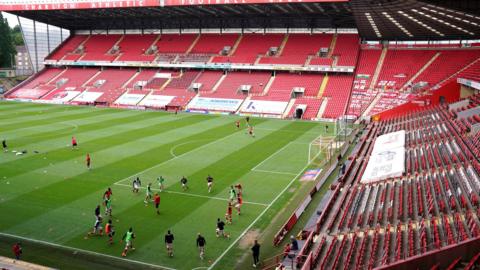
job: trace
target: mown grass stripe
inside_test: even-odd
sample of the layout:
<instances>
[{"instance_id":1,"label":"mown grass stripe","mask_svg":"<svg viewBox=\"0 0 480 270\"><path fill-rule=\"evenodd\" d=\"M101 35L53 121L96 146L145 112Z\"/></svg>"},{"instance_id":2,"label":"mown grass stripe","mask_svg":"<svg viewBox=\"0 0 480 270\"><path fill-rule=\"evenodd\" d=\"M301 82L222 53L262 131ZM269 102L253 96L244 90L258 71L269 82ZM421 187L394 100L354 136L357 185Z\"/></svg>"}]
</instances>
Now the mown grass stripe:
<instances>
[{"instance_id":1,"label":"mown grass stripe","mask_svg":"<svg viewBox=\"0 0 480 270\"><path fill-rule=\"evenodd\" d=\"M186 152L182 157L189 158L187 157L193 155L192 159L197 161L193 162L196 163L202 162L205 165L200 165L200 167L206 166L239 149L255 141L245 135L242 131L233 133L229 135L213 141L207 145L201 145L193 150ZM91 195L79 199L56 210L48 212L40 217L34 219L23 225L29 227L33 224L43 224L51 220L58 219L65 215L65 211L71 211L72 214L77 217L76 219L78 223L85 223L90 220L90 216L86 217L82 215L82 211L85 211L85 209L78 211L77 205L85 205L90 202L95 201L99 198L101 194L93 196L93 201ZM62 240L67 239L75 235L70 232L66 235L62 235L61 230L55 229L55 231L50 234L51 239ZM236 141L235 147L226 150L228 151L224 153L218 153L220 149L224 147L227 139ZM205 160L201 158L205 151L209 152L208 147L213 152L217 153L214 160ZM168 159L162 163L165 164L169 161L176 164L178 163L179 158ZM287 124L287 122L280 122L275 122L279 128ZM117 213L122 210L122 206L115 206L115 212ZM146 181L145 179L154 179L152 178L147 178L142 174L136 174ZM263 135L259 134L260 138L273 132L271 130ZM123 209L132 206L123 204ZM208 196L204 195L197 195L200 196L208 199ZM22 231L23 229L17 227L16 230ZM235 129L231 124L229 129ZM116 193L118 189L112 186ZM83 221L77 219L84 217ZM96 199L95 196L99 196Z\"/></svg>"},{"instance_id":2,"label":"mown grass stripe","mask_svg":"<svg viewBox=\"0 0 480 270\"><path fill-rule=\"evenodd\" d=\"M3 102L0 102L0 111L13 109L16 108L20 109L21 108L36 108L47 107L50 105L42 104L31 103L21 102L5 101L1 101Z\"/></svg>"},{"instance_id":3,"label":"mown grass stripe","mask_svg":"<svg viewBox=\"0 0 480 270\"><path fill-rule=\"evenodd\" d=\"M83 110L77 110L69 112L60 112L56 113L48 114L44 117L39 117L40 119L35 120L21 121L17 123L8 124L2 125L1 130L2 132L7 131L19 129L29 126L27 127L39 126L54 123L62 121L78 119L86 118L90 117L94 115L111 114L119 112L121 110L107 109L99 109L91 110L85 109Z\"/></svg>"},{"instance_id":4,"label":"mown grass stripe","mask_svg":"<svg viewBox=\"0 0 480 270\"><path fill-rule=\"evenodd\" d=\"M112 113L102 114L104 113L96 114L92 114L87 117L79 118L77 119L73 114L70 119L62 121L50 123L47 123L43 125L37 125L33 126L25 125L12 130L6 131L2 131L0 134L3 138L10 140L15 140L29 135L33 135L37 133L44 132L48 130L50 132L56 132L57 130L64 129L67 127L73 131L72 127L76 127L77 123L85 121L87 122L92 121L99 118L101 119L106 117L111 119L113 118L120 117L126 113L124 112L120 112L116 113Z\"/></svg>"},{"instance_id":5,"label":"mown grass stripe","mask_svg":"<svg viewBox=\"0 0 480 270\"><path fill-rule=\"evenodd\" d=\"M54 123L41 126L28 127L8 132L4 132L0 135L5 138L11 139L12 146L16 147L25 145L25 143L34 143L36 144L40 142L67 134L73 135L81 130L90 129L90 127L98 128L102 128L106 126L108 120L108 124L115 123L124 119L127 124L129 119L137 119L142 114L133 114L132 111L124 111L115 114L99 115L95 115L88 118L71 120Z\"/></svg>"},{"instance_id":6,"label":"mown grass stripe","mask_svg":"<svg viewBox=\"0 0 480 270\"><path fill-rule=\"evenodd\" d=\"M86 111L91 110L91 108L85 107L67 107L47 106L49 107L35 108L27 108L15 110L11 110L0 112L0 116L2 116L2 122L6 124L10 124L14 123L23 122L34 120L38 120L47 119L55 115L54 113L63 112ZM18 114L29 113L29 115L19 116L15 115Z\"/></svg>"},{"instance_id":7,"label":"mown grass stripe","mask_svg":"<svg viewBox=\"0 0 480 270\"><path fill-rule=\"evenodd\" d=\"M157 122L151 121L151 125L139 128L131 129L122 132L116 133L79 144L80 150L73 150L67 145L63 148L45 153L41 153L37 155L33 155L27 158L23 159L19 162L15 160L7 163L0 164L0 171L11 178L28 172L40 169L50 169L48 165L55 164L85 156L85 153L90 153L93 155L97 152L112 147L112 145L120 145L125 142L127 138L133 138L138 139L162 133L174 127L181 127L191 125L195 121L200 121L209 119L203 116L194 116L178 118L173 116L162 117L162 122ZM68 144L69 140L64 143Z\"/></svg>"},{"instance_id":8,"label":"mown grass stripe","mask_svg":"<svg viewBox=\"0 0 480 270\"><path fill-rule=\"evenodd\" d=\"M7 120L12 120L11 122L13 122L13 120L18 121L28 119L34 118L47 113L51 113L59 111L64 111L81 110L85 108L79 107L67 107L55 106L51 106L49 107L32 109L32 108L21 110L15 110L17 109L0 112L0 120L5 121L3 120L9 119Z\"/></svg>"},{"instance_id":9,"label":"mown grass stripe","mask_svg":"<svg viewBox=\"0 0 480 270\"><path fill-rule=\"evenodd\" d=\"M165 121L169 121L174 116L168 116L170 114L160 114L152 113L147 115L140 115L136 121L123 123L116 125L103 125L98 127L97 130L95 126L82 132L76 131L74 134L80 144L119 133L131 130L150 126L161 123ZM31 150L39 151L40 153L47 154L52 151L58 150L67 147L70 142L72 134L60 134L60 136L54 139L50 140L33 141L29 144L21 148ZM1 163L9 162L15 160L19 161L30 157L30 155L26 155L18 157L14 155L8 155ZM189 115L175 116L175 119L180 119L188 116ZM15 141L13 141L12 150L15 145ZM101 116L96 117L101 119ZM112 116L118 115L116 114ZM167 116L167 118L163 117ZM109 116L113 115L106 115Z\"/></svg>"},{"instance_id":10,"label":"mown grass stripe","mask_svg":"<svg viewBox=\"0 0 480 270\"><path fill-rule=\"evenodd\" d=\"M120 213L118 213L118 206L115 215L122 220L128 217L129 221L132 220L129 224L123 224L122 226L128 226L132 225L136 227L137 232L142 232L143 237L137 239L137 242L143 242L147 239L152 240L153 246L141 248L142 252L139 252L142 257L151 257L147 259L158 263L158 260L152 260L153 257L151 253L142 251L147 250L154 250L155 246L158 248L158 239L149 239L151 235L155 235L162 234L168 228L172 228L177 231L185 231L179 229L174 225L176 220L179 220L176 222L181 222L183 220L189 220L189 215L197 212L196 210L203 205L210 202L207 199L203 200L195 200L195 204L191 205L188 205L187 210L183 209L184 205L169 206L169 202L167 205L162 204L162 209L167 209L172 206L178 211L175 211L173 216L167 216L168 223L163 222L152 227L152 220L148 217L149 223L136 221L138 222L133 222L134 218L137 218L139 212L145 212L141 210L143 207L141 202L138 202L133 206L126 210L124 210ZM219 170L224 171L220 168L225 168L224 164L230 162L232 155L237 156L243 156L243 154L238 152L240 151L246 153L251 152L252 149L256 149L259 145L251 145L259 142L260 141L264 141L260 144L268 144L275 140L273 139L273 135L269 135L264 138L257 140L252 139L252 144L249 144L245 147L238 151L236 151L229 156L222 158L221 161L216 162L214 165L207 166L205 170L209 170L208 167L212 167L216 173ZM187 174L189 178L192 185L200 185L195 190L205 190L205 184L203 180L206 174L205 172L201 173L193 173L198 174L197 177ZM68 242L67 244L74 244L79 242L84 243L81 241L83 234L79 234L76 239ZM289 133L294 135L281 143L288 143L289 139L293 139L293 138L301 135L303 133ZM216 206L215 209L220 209L223 215L225 207L224 208L225 203L220 203L222 204ZM248 224L248 221L251 221L257 216L253 215L249 217L244 218L249 220L247 220L245 226ZM234 178L228 183L224 184L224 186L228 186L234 182L238 178ZM240 170L240 174L248 173L250 170ZM146 226L153 228L155 228L155 233L147 229ZM266 158L269 152L267 152L258 158ZM197 265L190 265L189 263L185 269L191 269L187 267L194 266L199 266ZM192 235L192 239L194 239L195 229L193 229ZM215 190L218 188L222 189L222 187L215 186ZM215 219L211 217L211 222L213 223ZM240 228L236 231L238 231L238 235L242 229ZM215 252L219 255L221 249ZM86 203L78 203L78 205L83 205ZM147 218L144 217L139 217L143 220ZM212 235L209 233L210 239L212 239ZM174 186L178 183L175 181L173 185ZM257 160L253 160L250 162L257 162ZM202 230L205 231L205 227L202 227ZM252 168L257 164L252 164ZM231 167L226 166L227 170ZM195 160L192 160L192 163L195 163ZM100 197L100 193L96 196ZM141 194L139 199L137 200L141 200ZM258 213L261 209L257 209ZM102 249L102 245L98 248ZM223 179L220 174L220 179ZM195 227L195 224L190 226ZM275 135L279 137L279 134ZM213 192L211 195L215 195ZM177 205L178 203L178 197L177 199ZM145 178L141 177L144 179L145 184ZM144 255L149 254L150 256ZM238 158L243 159L243 157ZM231 169L234 171L236 169ZM156 223L154 219L153 222ZM211 226L214 228L214 225ZM91 197L88 199L92 199ZM163 201L165 202L165 198ZM213 232L213 228L211 231Z\"/></svg>"},{"instance_id":11,"label":"mown grass stripe","mask_svg":"<svg viewBox=\"0 0 480 270\"><path fill-rule=\"evenodd\" d=\"M187 176L190 180L190 190L200 194L208 194L212 196L228 197L224 191L231 185L235 183L245 174L249 173L252 168L282 147L303 134L301 133L292 133L288 136L283 135L278 131L293 129L300 130L297 124L290 123L290 124L262 138L254 139L252 143L224 157L220 160L203 168L203 169ZM215 239L214 234L215 214L210 218L211 226L196 226L192 224L189 215L193 215L199 218L206 215L207 211L211 211L216 212L217 217L223 217L226 207L226 203L220 204L221 206L214 209L207 208L201 211L198 210L205 204L209 204L209 200L205 200L192 205L188 206L188 210L178 222L166 224L159 228L151 229L147 224L135 223L136 229L146 235L140 242L146 241L146 244L139 245L139 253L147 253L156 247L161 240L162 234L152 239L148 235L158 235L155 231L163 232L170 228L176 231L188 231L190 228L191 238L195 237L196 230L200 230L211 239ZM215 179L215 187L212 193L206 193L205 176L214 172ZM214 249L215 254L219 255L223 249L228 245L224 242L215 242L215 245L209 247L210 250ZM181 261L176 261L175 267L180 267L183 269L200 266L196 263L186 265ZM124 216L131 216L141 206L137 205L126 211L121 213ZM175 191L181 191L179 182L177 181L167 189ZM314 125L308 125L302 130L306 132ZM155 258L151 252L149 258L153 263ZM248 186L244 186L245 191L248 195ZM256 216L251 216L249 220L252 221ZM262 152L254 151L262 148ZM228 229L232 232L232 226ZM199 264L203 267L207 264ZM271 191L265 190L266 194ZM255 200L253 197L248 200Z\"/></svg>"},{"instance_id":12,"label":"mown grass stripe","mask_svg":"<svg viewBox=\"0 0 480 270\"><path fill-rule=\"evenodd\" d=\"M122 146L117 146L112 149L105 151L104 155L112 157L116 152L117 160L102 160L99 152L93 156L94 165L95 167L95 155L99 158L98 163L105 164L90 171L86 171L83 165L78 166L76 170L50 172L46 176L52 184L27 192L21 192L22 194L13 199L0 203L0 211L5 211L8 209L21 208L17 215L7 217L0 225L0 230L5 230L22 222L53 210L78 199L100 190L113 183L117 179L152 166L159 159L169 158L165 155L161 155L161 153L167 153L172 146L182 141L188 141L195 137L213 134L220 137L227 135L232 131L231 127L233 123L229 120L221 119L214 119L204 116L211 121L204 121L183 128L175 129L179 135L177 140L171 135L176 132L166 132L161 135L165 138L165 143L160 145L145 145L145 140L136 140L137 148L123 153L117 151ZM198 128L206 124L212 128L202 132ZM23 207L23 202L29 201L28 207ZM181 130L185 131L185 135L180 135ZM125 146L128 150L128 142ZM194 133L198 130L201 133ZM225 125L225 121L230 122ZM194 122L198 122L197 118Z\"/></svg>"}]
</instances>

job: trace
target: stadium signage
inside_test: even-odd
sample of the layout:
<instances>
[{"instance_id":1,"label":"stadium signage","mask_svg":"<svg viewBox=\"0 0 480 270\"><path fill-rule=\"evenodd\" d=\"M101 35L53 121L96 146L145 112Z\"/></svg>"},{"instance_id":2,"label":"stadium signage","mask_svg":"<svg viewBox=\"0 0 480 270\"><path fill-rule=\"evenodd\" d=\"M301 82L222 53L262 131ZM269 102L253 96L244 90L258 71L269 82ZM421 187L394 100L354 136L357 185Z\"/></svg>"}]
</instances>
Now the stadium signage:
<instances>
[{"instance_id":1,"label":"stadium signage","mask_svg":"<svg viewBox=\"0 0 480 270\"><path fill-rule=\"evenodd\" d=\"M282 115L284 112L288 104L288 102L275 101L253 100L248 100L250 101L246 102L242 105L241 112L245 113L268 114L266 115L273 114Z\"/></svg>"},{"instance_id":2,"label":"stadium signage","mask_svg":"<svg viewBox=\"0 0 480 270\"><path fill-rule=\"evenodd\" d=\"M139 105L150 107L164 107L170 103L175 97L175 96L154 95L153 94L146 96L140 103Z\"/></svg>"},{"instance_id":3,"label":"stadium signage","mask_svg":"<svg viewBox=\"0 0 480 270\"><path fill-rule=\"evenodd\" d=\"M233 4L256 4L277 3L292 3L315 2L345 2L348 0L339 0L341 1L335 0L160 0L162 6L195 5L216 5L220 4L224 5Z\"/></svg>"},{"instance_id":4,"label":"stadium signage","mask_svg":"<svg viewBox=\"0 0 480 270\"><path fill-rule=\"evenodd\" d=\"M126 93L119 98L119 99L114 102L115 104L126 105L137 105L145 96L145 94L134 94Z\"/></svg>"},{"instance_id":5,"label":"stadium signage","mask_svg":"<svg viewBox=\"0 0 480 270\"><path fill-rule=\"evenodd\" d=\"M348 2L348 0L76 0L78 1L72 0L31 0L29 1L21 1L17 4L0 4L0 11L21 11L44 10L64 10L83 9L116 8L147 7L179 6L200 5L219 5L242 4L268 4L295 3L318 2Z\"/></svg>"},{"instance_id":6,"label":"stadium signage","mask_svg":"<svg viewBox=\"0 0 480 270\"><path fill-rule=\"evenodd\" d=\"M190 64L182 63L178 64L162 63L128 62L113 62L87 61L76 62L64 61L57 61L57 65L74 66L101 66L124 67L149 67L172 68L181 68L202 69L223 70L227 69L238 70L262 70L269 71L273 70L292 71L324 72L353 73L354 71L354 67L324 67L312 66L308 67L296 66L266 65L251 65L229 64L219 64L215 63L201 64ZM50 61L44 61L44 65L56 65Z\"/></svg>"},{"instance_id":7,"label":"stadium signage","mask_svg":"<svg viewBox=\"0 0 480 270\"><path fill-rule=\"evenodd\" d=\"M478 90L480 90L480 83L478 82L467 79L462 78L458 78L457 81L459 83L469 87L474 88Z\"/></svg>"},{"instance_id":8,"label":"stadium signage","mask_svg":"<svg viewBox=\"0 0 480 270\"><path fill-rule=\"evenodd\" d=\"M85 9L108 8L117 8L140 7L144 7L159 6L159 0L93 0L84 0L76 1L70 0L68 1L42 1L42 3L37 3L40 1L31 1L30 0L31 4L22 4L4 5L0 5L0 10L4 11L15 10L54 10L77 9Z\"/></svg>"},{"instance_id":9,"label":"stadium signage","mask_svg":"<svg viewBox=\"0 0 480 270\"><path fill-rule=\"evenodd\" d=\"M192 110L218 111L233 112L237 111L244 99L235 99L215 98L211 98L199 97L197 96L189 103L188 108Z\"/></svg>"}]
</instances>

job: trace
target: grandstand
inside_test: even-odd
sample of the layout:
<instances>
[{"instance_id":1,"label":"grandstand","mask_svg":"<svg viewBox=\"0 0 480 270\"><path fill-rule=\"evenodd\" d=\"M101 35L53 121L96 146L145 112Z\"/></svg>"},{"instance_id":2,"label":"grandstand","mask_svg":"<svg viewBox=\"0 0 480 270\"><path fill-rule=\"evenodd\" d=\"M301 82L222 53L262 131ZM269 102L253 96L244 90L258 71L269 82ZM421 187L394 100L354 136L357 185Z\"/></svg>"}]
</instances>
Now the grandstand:
<instances>
[{"instance_id":1,"label":"grandstand","mask_svg":"<svg viewBox=\"0 0 480 270\"><path fill-rule=\"evenodd\" d=\"M480 2L467 0L246 0L242 1L124 0L9 0L0 2L0 10L17 16L36 73L3 94L0 111L1 135L14 145L15 155L8 148L0 164L0 185L8 192L0 195L0 211L12 213L4 220L0 219L0 255L8 256L5 246L15 239L22 240L43 255L27 257L33 262L55 268L90 269L250 269L250 246L255 238L262 244L260 269L480 269ZM118 245L109 248L83 234L93 198L112 185L120 217L113 220L123 231L131 220L138 235L138 250L127 259L119 258ZM161 222L145 215L150 209L130 195L131 178L140 176L145 184L161 175L167 177L167 189L162 195ZM219 214L223 219L227 194L241 181L245 188L245 210L225 230L231 234L230 242L214 239L214 226ZM172 228L177 237L175 258L158 256L158 242L163 243L163 232ZM197 251L179 234L195 237L199 230L208 237L207 260L198 259ZM214 193L200 191L206 174L215 176ZM79 134L80 151L64 150L65 141ZM93 155L94 171L83 172L84 150ZM182 189L176 180L185 174L193 191ZM298 250L283 251L292 237L297 240ZM75 263L60 259L73 251ZM32 209L26 209L22 201L32 198ZM66 219L64 229L51 224ZM27 178L34 183L25 187ZM245 133L246 126L255 128Z\"/></svg>"}]
</instances>

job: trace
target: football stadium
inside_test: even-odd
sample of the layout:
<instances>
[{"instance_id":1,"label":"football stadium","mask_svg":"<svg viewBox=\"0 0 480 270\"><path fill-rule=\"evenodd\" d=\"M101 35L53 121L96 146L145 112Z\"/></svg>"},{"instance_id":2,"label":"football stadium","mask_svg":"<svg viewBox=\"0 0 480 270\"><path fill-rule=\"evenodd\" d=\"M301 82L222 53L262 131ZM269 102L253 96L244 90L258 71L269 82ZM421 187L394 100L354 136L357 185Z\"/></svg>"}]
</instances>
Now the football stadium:
<instances>
[{"instance_id":1,"label":"football stadium","mask_svg":"<svg viewBox=\"0 0 480 270\"><path fill-rule=\"evenodd\" d=\"M2 19L0 31L0 101L0 269L261 269L265 270L368 269L480 269L480 0L24 0L0 0ZM17 46L17 69L4 47L10 40L2 29L13 21L19 30L19 39L26 49L20 52ZM24 55L32 75L19 76L18 68ZM2 67L2 58L13 65Z\"/></svg>"}]
</instances>

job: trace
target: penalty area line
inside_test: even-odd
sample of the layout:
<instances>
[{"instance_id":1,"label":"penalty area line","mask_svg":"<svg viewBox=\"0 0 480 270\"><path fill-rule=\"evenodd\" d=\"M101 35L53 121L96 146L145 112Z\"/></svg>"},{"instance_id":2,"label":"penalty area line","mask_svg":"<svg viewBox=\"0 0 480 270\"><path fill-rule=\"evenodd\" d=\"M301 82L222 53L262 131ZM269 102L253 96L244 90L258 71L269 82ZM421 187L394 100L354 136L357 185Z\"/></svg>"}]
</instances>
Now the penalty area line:
<instances>
[{"instance_id":1,"label":"penalty area line","mask_svg":"<svg viewBox=\"0 0 480 270\"><path fill-rule=\"evenodd\" d=\"M163 190L162 193L166 193L175 194L193 197L203 198L217 200L225 201L229 201L229 199L220 197L201 195L199 194L182 192L167 190ZM245 201L243 201L244 204L248 204L264 206L268 206L268 204L255 202ZM120 183L115 183L114 185L122 186L127 187L131 187L131 185L124 184ZM160 191L160 189L154 188L150 188L155 191ZM140 189L147 189L144 187L140 187Z\"/></svg>"},{"instance_id":2,"label":"penalty area line","mask_svg":"<svg viewBox=\"0 0 480 270\"><path fill-rule=\"evenodd\" d=\"M135 260L124 258L118 257L111 255L96 252L78 248L71 247L45 241L25 237L6 233L0 232L0 236L8 237L13 238L19 239L36 243L57 248L70 250L74 252L80 252L86 254L113 259L125 262L137 264L145 266L152 267L158 269L175 270L177 269L159 265L153 264Z\"/></svg>"},{"instance_id":3,"label":"penalty area line","mask_svg":"<svg viewBox=\"0 0 480 270\"><path fill-rule=\"evenodd\" d=\"M308 167L311 163L307 163L303 169L297 174L295 176L286 186L258 216L239 236L239 237L234 240L224 251L209 267L208 270L209 270L213 269L224 256L235 246L238 242L265 214L272 206L290 187L298 178Z\"/></svg>"},{"instance_id":4,"label":"penalty area line","mask_svg":"<svg viewBox=\"0 0 480 270\"><path fill-rule=\"evenodd\" d=\"M263 170L257 169L253 169L250 171L264 173L274 174L278 174L287 175L295 176L298 174L294 173L285 172L275 171Z\"/></svg>"}]
</instances>

